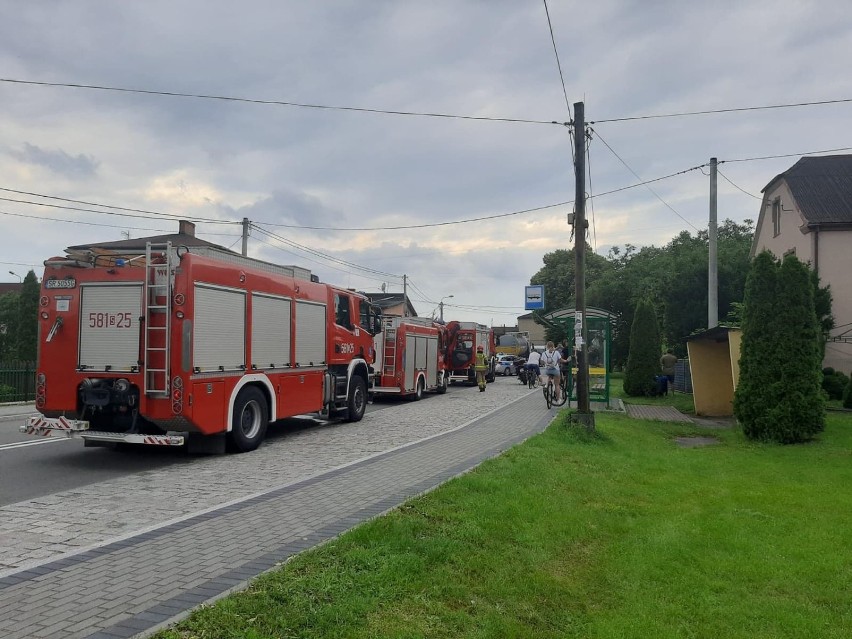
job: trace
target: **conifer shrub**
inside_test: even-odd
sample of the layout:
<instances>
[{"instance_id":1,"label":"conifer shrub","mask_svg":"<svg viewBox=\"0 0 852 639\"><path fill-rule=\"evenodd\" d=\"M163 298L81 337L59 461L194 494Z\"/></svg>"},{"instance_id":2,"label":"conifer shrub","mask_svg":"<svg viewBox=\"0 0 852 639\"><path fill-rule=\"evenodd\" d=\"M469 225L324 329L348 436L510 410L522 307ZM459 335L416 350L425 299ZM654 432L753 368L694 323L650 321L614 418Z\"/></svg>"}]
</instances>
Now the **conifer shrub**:
<instances>
[{"instance_id":1,"label":"conifer shrub","mask_svg":"<svg viewBox=\"0 0 852 639\"><path fill-rule=\"evenodd\" d=\"M843 398L845 390L849 383L849 377L840 371L829 368L823 370L822 389L826 392L828 399L835 400L839 400ZM829 374L824 373L828 370L834 371Z\"/></svg>"},{"instance_id":2,"label":"conifer shrub","mask_svg":"<svg viewBox=\"0 0 852 639\"><path fill-rule=\"evenodd\" d=\"M623 389L628 396L645 396L654 394L656 387L656 378L660 373L661 338L656 314L652 304L648 299L642 299L637 304L631 329L630 338L629 353L624 375Z\"/></svg>"},{"instance_id":3,"label":"conifer shrub","mask_svg":"<svg viewBox=\"0 0 852 639\"><path fill-rule=\"evenodd\" d=\"M844 391L843 396L843 402L842 404L844 408L852 409L852 383L848 383Z\"/></svg>"},{"instance_id":4,"label":"conifer shrub","mask_svg":"<svg viewBox=\"0 0 852 639\"><path fill-rule=\"evenodd\" d=\"M824 429L825 405L821 387L822 379L820 349L821 334L815 311L813 289L809 269L794 256L787 256L780 264L765 250L752 263L746 283L742 329L742 346L740 362L740 377L734 400L734 412L747 437L758 440L791 443L806 441Z\"/></svg>"}]
</instances>

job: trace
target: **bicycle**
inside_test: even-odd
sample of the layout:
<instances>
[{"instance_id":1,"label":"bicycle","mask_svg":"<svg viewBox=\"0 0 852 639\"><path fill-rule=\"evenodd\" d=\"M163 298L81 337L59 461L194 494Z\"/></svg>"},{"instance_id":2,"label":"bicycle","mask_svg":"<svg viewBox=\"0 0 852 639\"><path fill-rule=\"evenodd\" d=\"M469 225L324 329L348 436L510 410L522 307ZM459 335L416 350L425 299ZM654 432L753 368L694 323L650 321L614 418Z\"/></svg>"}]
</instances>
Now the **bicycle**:
<instances>
[{"instance_id":1,"label":"bicycle","mask_svg":"<svg viewBox=\"0 0 852 639\"><path fill-rule=\"evenodd\" d=\"M560 375L560 384L562 392L561 392L559 401L556 400L556 390L552 374L548 376L547 384L543 386L543 392L548 409L549 409L553 406L561 406L565 404L567 397L565 386L564 377Z\"/></svg>"},{"instance_id":2,"label":"bicycle","mask_svg":"<svg viewBox=\"0 0 852 639\"><path fill-rule=\"evenodd\" d=\"M536 375L534 369L529 368L526 370L527 376L527 380L528 388L532 389L536 388L539 384L538 375Z\"/></svg>"}]
</instances>

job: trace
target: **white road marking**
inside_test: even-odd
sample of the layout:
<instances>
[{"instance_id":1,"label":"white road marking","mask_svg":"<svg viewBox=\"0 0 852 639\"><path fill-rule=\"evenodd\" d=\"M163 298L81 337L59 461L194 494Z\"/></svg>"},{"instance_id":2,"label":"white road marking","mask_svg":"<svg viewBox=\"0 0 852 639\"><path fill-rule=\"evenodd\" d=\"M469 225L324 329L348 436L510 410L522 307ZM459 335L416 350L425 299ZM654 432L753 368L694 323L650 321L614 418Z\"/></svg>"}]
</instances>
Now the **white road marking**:
<instances>
[{"instance_id":1,"label":"white road marking","mask_svg":"<svg viewBox=\"0 0 852 639\"><path fill-rule=\"evenodd\" d=\"M0 451L37 445L65 441L72 441L73 438L65 437L49 437L32 441L16 442L6 444L0 444Z\"/></svg>"}]
</instances>

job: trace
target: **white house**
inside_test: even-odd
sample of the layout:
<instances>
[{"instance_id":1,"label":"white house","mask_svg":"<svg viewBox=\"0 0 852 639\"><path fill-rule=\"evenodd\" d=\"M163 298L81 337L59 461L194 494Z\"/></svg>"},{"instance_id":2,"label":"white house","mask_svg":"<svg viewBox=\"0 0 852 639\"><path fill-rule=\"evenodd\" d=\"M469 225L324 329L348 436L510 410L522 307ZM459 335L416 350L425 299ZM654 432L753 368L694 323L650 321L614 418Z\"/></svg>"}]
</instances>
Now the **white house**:
<instances>
[{"instance_id":1,"label":"white house","mask_svg":"<svg viewBox=\"0 0 852 639\"><path fill-rule=\"evenodd\" d=\"M830 366L849 374L852 370L852 154L815 157L803 157L790 168L772 179L763 190L763 198L751 251L751 258L766 248L779 258L791 253L818 271L822 285L830 285L833 301L832 312L836 323L827 347L823 366Z\"/></svg>"}]
</instances>

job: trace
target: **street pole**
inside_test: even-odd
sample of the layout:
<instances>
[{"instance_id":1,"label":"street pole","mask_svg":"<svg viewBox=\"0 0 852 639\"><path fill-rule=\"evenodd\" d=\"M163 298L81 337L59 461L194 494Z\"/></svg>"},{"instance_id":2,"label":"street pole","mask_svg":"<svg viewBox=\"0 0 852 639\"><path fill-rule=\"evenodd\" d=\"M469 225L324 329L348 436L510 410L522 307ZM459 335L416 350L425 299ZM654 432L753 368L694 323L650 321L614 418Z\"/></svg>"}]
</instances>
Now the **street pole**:
<instances>
[{"instance_id":1,"label":"street pole","mask_svg":"<svg viewBox=\"0 0 852 639\"><path fill-rule=\"evenodd\" d=\"M710 205L708 234L709 244L708 275L708 329L716 327L718 323L718 274L717 249L717 158L713 157L710 161Z\"/></svg>"},{"instance_id":2,"label":"street pole","mask_svg":"<svg viewBox=\"0 0 852 639\"><path fill-rule=\"evenodd\" d=\"M242 221L242 255L247 257L249 225L250 226L248 218L244 217Z\"/></svg>"},{"instance_id":3,"label":"street pole","mask_svg":"<svg viewBox=\"0 0 852 639\"><path fill-rule=\"evenodd\" d=\"M577 349L577 390L578 410L577 419L587 430L594 431L594 416L590 409L589 386L589 373L587 355L587 335L585 291L585 240L587 224L585 217L585 136L584 102L575 102L574 107L575 183L575 214L574 221L575 243L575 345Z\"/></svg>"}]
</instances>

